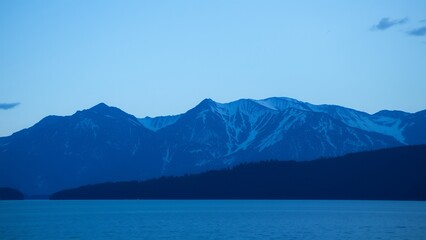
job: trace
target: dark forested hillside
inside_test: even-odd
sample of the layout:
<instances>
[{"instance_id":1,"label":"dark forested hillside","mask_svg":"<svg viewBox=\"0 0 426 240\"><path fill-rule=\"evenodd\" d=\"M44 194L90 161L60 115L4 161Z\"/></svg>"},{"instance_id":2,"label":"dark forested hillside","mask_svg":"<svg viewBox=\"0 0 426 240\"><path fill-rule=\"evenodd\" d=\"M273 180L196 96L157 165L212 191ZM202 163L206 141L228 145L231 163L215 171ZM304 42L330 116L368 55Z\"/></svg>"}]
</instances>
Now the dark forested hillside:
<instances>
[{"instance_id":1,"label":"dark forested hillside","mask_svg":"<svg viewBox=\"0 0 426 240\"><path fill-rule=\"evenodd\" d=\"M1 187L0 190L0 200L20 200L24 199L24 197L22 193L15 189L5 187Z\"/></svg>"},{"instance_id":2,"label":"dark forested hillside","mask_svg":"<svg viewBox=\"0 0 426 240\"><path fill-rule=\"evenodd\" d=\"M342 157L303 162L287 161L271 161L243 164L231 169L216 171L211 171L201 174L178 177L163 177L158 179L139 182L121 182L90 185L74 189L57 192L51 196L51 199L388 199L411 200L426 200L426 145L402 147L346 155Z\"/></svg>"}]
</instances>

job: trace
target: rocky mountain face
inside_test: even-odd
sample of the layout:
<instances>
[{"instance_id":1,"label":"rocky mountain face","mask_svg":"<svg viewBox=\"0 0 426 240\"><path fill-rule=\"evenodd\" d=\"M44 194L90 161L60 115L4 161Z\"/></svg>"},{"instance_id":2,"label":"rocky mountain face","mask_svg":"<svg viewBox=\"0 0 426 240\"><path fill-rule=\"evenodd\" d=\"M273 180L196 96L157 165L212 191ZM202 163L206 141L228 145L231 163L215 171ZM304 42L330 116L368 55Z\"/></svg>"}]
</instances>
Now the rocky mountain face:
<instances>
[{"instance_id":1,"label":"rocky mountain face","mask_svg":"<svg viewBox=\"0 0 426 240\"><path fill-rule=\"evenodd\" d=\"M243 99L224 104L207 99L192 109L181 115L139 119L116 108L101 104L67 117L48 116L32 127L18 132L8 137L0 138L0 186L12 187L20 190L27 194L47 194L63 189L88 184L110 181L141 180L166 175L179 175L232 166L239 163L273 159L286 160L311 160L316 158L337 156L349 153L405 145L426 144L426 110L411 114L399 111L381 111L372 115L351 109L332 105L315 105L287 98L269 98L262 100Z\"/></svg>"}]
</instances>

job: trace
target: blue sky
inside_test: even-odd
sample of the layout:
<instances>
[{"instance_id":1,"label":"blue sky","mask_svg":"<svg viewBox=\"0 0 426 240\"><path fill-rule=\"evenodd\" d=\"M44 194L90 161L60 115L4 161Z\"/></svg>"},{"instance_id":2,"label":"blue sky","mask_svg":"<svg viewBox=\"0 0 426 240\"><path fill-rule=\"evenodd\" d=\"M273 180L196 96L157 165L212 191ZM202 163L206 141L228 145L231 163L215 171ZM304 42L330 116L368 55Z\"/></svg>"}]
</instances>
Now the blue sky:
<instances>
[{"instance_id":1,"label":"blue sky","mask_svg":"<svg viewBox=\"0 0 426 240\"><path fill-rule=\"evenodd\" d=\"M227 102L242 98L260 99L275 96L285 96L317 104L337 104L372 113L382 109L396 109L415 112L426 108L426 1L267 1L220 1L113 1L54 0L48 1L0 1L0 136L5 136L34 124L47 115L69 115L102 102L118 107L138 117L178 114L190 109L206 97L219 102Z\"/></svg>"}]
</instances>

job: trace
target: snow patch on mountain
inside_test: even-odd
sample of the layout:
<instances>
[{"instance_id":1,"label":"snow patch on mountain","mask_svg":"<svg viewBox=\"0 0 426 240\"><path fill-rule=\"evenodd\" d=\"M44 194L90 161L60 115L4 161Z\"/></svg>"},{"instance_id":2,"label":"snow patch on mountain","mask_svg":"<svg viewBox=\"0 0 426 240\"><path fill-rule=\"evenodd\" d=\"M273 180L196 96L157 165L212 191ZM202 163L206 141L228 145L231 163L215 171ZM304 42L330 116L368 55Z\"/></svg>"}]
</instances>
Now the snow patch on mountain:
<instances>
[{"instance_id":1,"label":"snow patch on mountain","mask_svg":"<svg viewBox=\"0 0 426 240\"><path fill-rule=\"evenodd\" d=\"M316 112L320 112L325 113L351 127L371 132L379 133L385 135L390 136L394 138L401 143L405 144L405 140L402 133L403 133L404 128L401 124L401 119L389 117L377 116L372 115L362 112L337 106L327 105L322 105L316 106L312 105L311 109Z\"/></svg>"},{"instance_id":2,"label":"snow patch on mountain","mask_svg":"<svg viewBox=\"0 0 426 240\"><path fill-rule=\"evenodd\" d=\"M172 159L170 149L171 148L167 148L165 152L162 157L162 163L163 163L162 167L161 174L164 174L165 171L167 166L168 166Z\"/></svg>"},{"instance_id":3,"label":"snow patch on mountain","mask_svg":"<svg viewBox=\"0 0 426 240\"><path fill-rule=\"evenodd\" d=\"M300 101L294 99L282 97L281 98L277 97L271 97L273 98L268 98L260 100L252 100L259 104L273 110L282 111L292 108L302 110L309 110L308 106L304 103Z\"/></svg>"},{"instance_id":4,"label":"snow patch on mountain","mask_svg":"<svg viewBox=\"0 0 426 240\"><path fill-rule=\"evenodd\" d=\"M305 123L306 119L306 112L294 109L290 109L287 111L277 116L277 117L281 119L278 125L274 131L263 139L261 141L257 148L261 151L271 146L272 146L278 142L283 140L286 133L289 129L293 127L296 123L301 124Z\"/></svg>"},{"instance_id":5,"label":"snow patch on mountain","mask_svg":"<svg viewBox=\"0 0 426 240\"><path fill-rule=\"evenodd\" d=\"M75 127L75 129L89 129L93 131L94 131L100 127L91 119L87 118L82 118L77 124Z\"/></svg>"},{"instance_id":6,"label":"snow patch on mountain","mask_svg":"<svg viewBox=\"0 0 426 240\"><path fill-rule=\"evenodd\" d=\"M138 119L139 123L141 123L144 127L153 131L156 132L159 130L171 125L177 122L181 116L182 115L177 115L173 116L162 116L153 118L149 117L142 118Z\"/></svg>"}]
</instances>

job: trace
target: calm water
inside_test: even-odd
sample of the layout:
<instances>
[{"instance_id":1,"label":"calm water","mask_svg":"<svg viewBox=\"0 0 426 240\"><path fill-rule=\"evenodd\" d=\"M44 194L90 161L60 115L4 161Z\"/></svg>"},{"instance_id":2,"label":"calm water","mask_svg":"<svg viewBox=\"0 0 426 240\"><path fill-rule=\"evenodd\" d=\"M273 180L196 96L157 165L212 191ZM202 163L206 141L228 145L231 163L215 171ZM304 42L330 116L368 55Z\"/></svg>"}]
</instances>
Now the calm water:
<instances>
[{"instance_id":1,"label":"calm water","mask_svg":"<svg viewBox=\"0 0 426 240\"><path fill-rule=\"evenodd\" d=\"M0 201L0 239L328 239L426 239L426 202L370 201L293 201L213 200L175 201L171 200L159 201L136 201Z\"/></svg>"}]
</instances>

